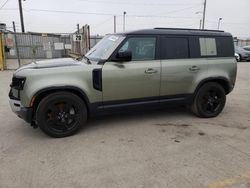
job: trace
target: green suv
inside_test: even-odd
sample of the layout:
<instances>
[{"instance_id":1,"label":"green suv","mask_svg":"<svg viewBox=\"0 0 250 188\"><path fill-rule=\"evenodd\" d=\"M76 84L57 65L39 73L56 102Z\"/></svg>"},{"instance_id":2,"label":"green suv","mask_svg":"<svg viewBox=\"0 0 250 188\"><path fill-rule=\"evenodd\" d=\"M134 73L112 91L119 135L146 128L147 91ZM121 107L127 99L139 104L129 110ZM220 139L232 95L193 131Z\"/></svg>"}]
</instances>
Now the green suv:
<instances>
[{"instance_id":1,"label":"green suv","mask_svg":"<svg viewBox=\"0 0 250 188\"><path fill-rule=\"evenodd\" d=\"M226 100L226 95L232 91L236 79L237 65L234 56L234 48L232 35L228 32L208 30L180 29L155 28L115 34L107 35L85 55L76 59L68 58L34 62L15 71L12 81L9 95L11 108L17 115L35 127L39 127L47 134L54 137L62 137L71 135L77 132L81 126L85 124L89 117L109 113L159 107L167 107L174 104L179 105L187 105L197 116L205 118L215 117L223 110Z\"/></svg>"}]
</instances>

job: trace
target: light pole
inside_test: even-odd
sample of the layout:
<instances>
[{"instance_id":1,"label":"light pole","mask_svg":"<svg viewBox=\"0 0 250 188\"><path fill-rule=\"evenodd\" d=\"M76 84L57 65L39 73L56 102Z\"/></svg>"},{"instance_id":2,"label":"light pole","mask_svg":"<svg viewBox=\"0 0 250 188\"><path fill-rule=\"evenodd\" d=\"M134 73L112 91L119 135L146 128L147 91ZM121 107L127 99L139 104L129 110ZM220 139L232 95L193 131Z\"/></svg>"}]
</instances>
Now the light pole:
<instances>
[{"instance_id":1,"label":"light pole","mask_svg":"<svg viewBox=\"0 0 250 188\"><path fill-rule=\"evenodd\" d=\"M199 25L199 29L203 28L202 27L202 19L200 19Z\"/></svg>"},{"instance_id":2,"label":"light pole","mask_svg":"<svg viewBox=\"0 0 250 188\"><path fill-rule=\"evenodd\" d=\"M199 22L199 29L203 28L202 27L202 19L200 19ZM200 11L196 11L198 12L195 12L195 14L202 14L204 12Z\"/></svg>"},{"instance_id":3,"label":"light pole","mask_svg":"<svg viewBox=\"0 0 250 188\"><path fill-rule=\"evenodd\" d=\"M125 32L125 19L126 11L124 11L123 14L123 32Z\"/></svg>"},{"instance_id":4,"label":"light pole","mask_svg":"<svg viewBox=\"0 0 250 188\"><path fill-rule=\"evenodd\" d=\"M219 18L218 21L218 25L217 30L219 30L222 18Z\"/></svg>"},{"instance_id":5,"label":"light pole","mask_svg":"<svg viewBox=\"0 0 250 188\"><path fill-rule=\"evenodd\" d=\"M205 23L206 9L206 1L208 0L204 0L204 4L203 13L202 26L203 31L205 27Z\"/></svg>"},{"instance_id":6,"label":"light pole","mask_svg":"<svg viewBox=\"0 0 250 188\"><path fill-rule=\"evenodd\" d=\"M116 16L114 16L114 33L116 33Z\"/></svg>"},{"instance_id":7,"label":"light pole","mask_svg":"<svg viewBox=\"0 0 250 188\"><path fill-rule=\"evenodd\" d=\"M22 0L19 0L18 0L19 6L20 19L21 23L21 29L24 34L25 31L24 25L23 14L22 5ZM24 2L26 0L23 0Z\"/></svg>"}]
</instances>

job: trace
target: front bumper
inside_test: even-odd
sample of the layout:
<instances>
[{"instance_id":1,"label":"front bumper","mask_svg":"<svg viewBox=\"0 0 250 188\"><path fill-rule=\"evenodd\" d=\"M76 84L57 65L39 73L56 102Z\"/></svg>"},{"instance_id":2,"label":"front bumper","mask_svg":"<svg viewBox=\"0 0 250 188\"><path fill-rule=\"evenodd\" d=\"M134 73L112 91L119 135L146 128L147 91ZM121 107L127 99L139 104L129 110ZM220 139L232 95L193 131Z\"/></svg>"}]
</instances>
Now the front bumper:
<instances>
[{"instance_id":1,"label":"front bumper","mask_svg":"<svg viewBox=\"0 0 250 188\"><path fill-rule=\"evenodd\" d=\"M14 113L18 115L18 117L19 117L29 123L31 123L32 119L33 108L24 107L22 106L20 101L18 100L13 99L9 99L9 101L11 108Z\"/></svg>"},{"instance_id":2,"label":"front bumper","mask_svg":"<svg viewBox=\"0 0 250 188\"><path fill-rule=\"evenodd\" d=\"M250 56L242 56L242 58L241 56L242 60L250 61L248 60L250 60Z\"/></svg>"}]
</instances>

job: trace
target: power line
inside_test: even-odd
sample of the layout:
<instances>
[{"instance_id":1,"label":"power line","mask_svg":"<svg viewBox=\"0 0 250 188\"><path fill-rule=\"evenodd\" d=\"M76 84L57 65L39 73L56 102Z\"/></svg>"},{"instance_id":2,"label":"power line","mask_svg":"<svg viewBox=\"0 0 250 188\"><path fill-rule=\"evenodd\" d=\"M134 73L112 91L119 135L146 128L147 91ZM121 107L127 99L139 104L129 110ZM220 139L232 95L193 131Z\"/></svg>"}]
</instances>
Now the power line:
<instances>
[{"instance_id":1,"label":"power line","mask_svg":"<svg viewBox=\"0 0 250 188\"><path fill-rule=\"evenodd\" d=\"M104 21L99 22L99 23L92 26L93 27L97 28L101 26L106 23L112 19L113 19L113 15L112 17L108 17L110 18L104 20Z\"/></svg>"},{"instance_id":2,"label":"power line","mask_svg":"<svg viewBox=\"0 0 250 188\"><path fill-rule=\"evenodd\" d=\"M29 12L49 12L54 13L71 14L82 14L97 15L104 16L102 15L108 16L112 16L108 19L110 19L114 16L114 13L106 13L88 12L72 11L58 10L40 9L23 9L24 11ZM157 15L142 15L132 14L128 14L127 17L131 17L146 18L161 18L178 19L197 19L197 17L186 17L188 16L182 17L173 16ZM241 23L225 22L222 24L244 25L249 23ZM1 10L6 10L15 11L19 9L17 8L5 8ZM183 11L184 9L179 9L181 10L177 10L165 13L166 14L175 13L173 12ZM122 14L115 14L117 16L122 16ZM214 21L207 20L205 21L212 22L218 22ZM191 7L187 7L189 8Z\"/></svg>"},{"instance_id":3,"label":"power line","mask_svg":"<svg viewBox=\"0 0 250 188\"><path fill-rule=\"evenodd\" d=\"M31 9L27 10L23 9L26 11L31 12L49 12L54 13L71 14L83 14L90 15L105 16L103 15L108 16L113 16L114 14L115 13L101 13L89 12L73 11L57 10L40 9ZM126 15L129 17L140 17L157 18L175 18L188 19L192 19L197 17L176 17L172 16L156 15L143 15L131 14ZM116 14L118 16L124 16L121 14Z\"/></svg>"},{"instance_id":4,"label":"power line","mask_svg":"<svg viewBox=\"0 0 250 188\"><path fill-rule=\"evenodd\" d=\"M184 6L191 5L191 3L187 4L175 3L147 3L143 2L139 3L135 2L126 2L122 1L124 2L118 1L108 1L92 0L77 0L80 1L91 3L101 3L105 4L109 3L114 4L124 4L134 6L134 5L147 6ZM198 3L192 3L192 5L198 5Z\"/></svg>"},{"instance_id":5,"label":"power line","mask_svg":"<svg viewBox=\"0 0 250 188\"><path fill-rule=\"evenodd\" d=\"M9 0L6 0L2 5L0 8L1 9L6 5Z\"/></svg>"},{"instance_id":6,"label":"power line","mask_svg":"<svg viewBox=\"0 0 250 188\"><path fill-rule=\"evenodd\" d=\"M111 16L115 14L110 13L100 13L88 12L72 11L55 10L41 9L28 9L30 10L25 10L28 11L43 12L59 13L72 14L86 14L93 15L97 15L104 16L102 15Z\"/></svg>"},{"instance_id":7,"label":"power line","mask_svg":"<svg viewBox=\"0 0 250 188\"><path fill-rule=\"evenodd\" d=\"M162 15L171 14L183 11L189 9L200 6L201 5L197 5L195 6L191 6L181 9L179 9L167 12L156 14L158 15L152 15L155 16L159 15L157 16ZM150 16L149 14L148 16Z\"/></svg>"},{"instance_id":8,"label":"power line","mask_svg":"<svg viewBox=\"0 0 250 188\"><path fill-rule=\"evenodd\" d=\"M7 11L18 10L18 8L3 8L2 11ZM13 27L13 26L12 25L12 27Z\"/></svg>"}]
</instances>

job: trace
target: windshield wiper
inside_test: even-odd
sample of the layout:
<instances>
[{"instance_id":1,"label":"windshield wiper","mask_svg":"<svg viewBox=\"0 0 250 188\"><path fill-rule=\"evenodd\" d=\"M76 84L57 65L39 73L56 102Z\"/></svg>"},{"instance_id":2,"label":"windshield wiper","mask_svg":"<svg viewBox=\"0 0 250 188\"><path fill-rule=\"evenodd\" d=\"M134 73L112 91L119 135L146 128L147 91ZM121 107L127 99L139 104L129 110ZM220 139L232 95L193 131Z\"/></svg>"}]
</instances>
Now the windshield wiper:
<instances>
[{"instance_id":1,"label":"windshield wiper","mask_svg":"<svg viewBox=\"0 0 250 188\"><path fill-rule=\"evenodd\" d=\"M77 58L76 59L76 60L81 61L83 58L86 59L87 63L90 64L91 64L91 62L89 58L87 56L83 55Z\"/></svg>"},{"instance_id":2,"label":"windshield wiper","mask_svg":"<svg viewBox=\"0 0 250 188\"><path fill-rule=\"evenodd\" d=\"M91 64L91 62L89 58L87 56L83 55L82 57L86 59L88 64Z\"/></svg>"}]
</instances>

